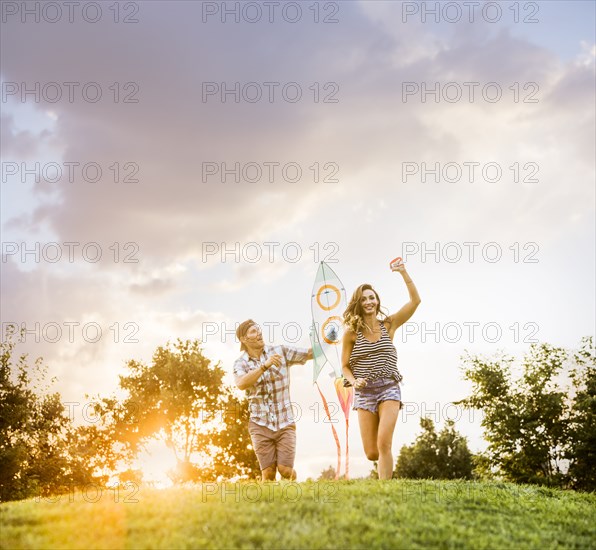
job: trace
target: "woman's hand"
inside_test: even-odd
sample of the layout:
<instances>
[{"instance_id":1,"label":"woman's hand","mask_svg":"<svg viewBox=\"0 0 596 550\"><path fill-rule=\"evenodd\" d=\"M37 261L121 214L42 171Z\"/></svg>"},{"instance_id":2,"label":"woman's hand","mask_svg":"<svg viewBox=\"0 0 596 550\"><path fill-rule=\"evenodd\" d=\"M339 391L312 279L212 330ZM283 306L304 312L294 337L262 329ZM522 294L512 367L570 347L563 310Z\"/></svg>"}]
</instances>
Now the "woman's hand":
<instances>
[{"instance_id":1,"label":"woman's hand","mask_svg":"<svg viewBox=\"0 0 596 550\"><path fill-rule=\"evenodd\" d=\"M396 272L404 273L405 271L405 265L402 260L398 263L391 264L391 271Z\"/></svg>"},{"instance_id":2,"label":"woman's hand","mask_svg":"<svg viewBox=\"0 0 596 550\"><path fill-rule=\"evenodd\" d=\"M360 389L366 386L367 384L367 380L364 378L358 378L354 380L353 387L356 389Z\"/></svg>"}]
</instances>

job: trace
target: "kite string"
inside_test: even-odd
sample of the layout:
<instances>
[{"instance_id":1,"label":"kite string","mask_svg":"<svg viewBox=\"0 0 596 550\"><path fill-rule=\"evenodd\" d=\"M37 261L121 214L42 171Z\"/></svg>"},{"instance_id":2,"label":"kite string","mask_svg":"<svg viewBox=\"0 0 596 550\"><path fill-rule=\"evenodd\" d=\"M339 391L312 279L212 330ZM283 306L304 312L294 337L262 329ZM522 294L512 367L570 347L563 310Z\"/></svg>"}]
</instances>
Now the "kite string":
<instances>
[{"instance_id":1,"label":"kite string","mask_svg":"<svg viewBox=\"0 0 596 550\"><path fill-rule=\"evenodd\" d=\"M345 479L349 479L349 441L348 437L349 423L348 417L346 415L346 444L345 465Z\"/></svg>"},{"instance_id":2,"label":"kite string","mask_svg":"<svg viewBox=\"0 0 596 550\"><path fill-rule=\"evenodd\" d=\"M337 450L337 464L336 475L335 480L339 479L339 475L341 466L341 449L339 440L337 432L332 422L331 416L329 410L327 402L317 382L315 380L315 384L321 396L323 403L324 409L328 419L329 417L330 424L336 444Z\"/></svg>"}]
</instances>

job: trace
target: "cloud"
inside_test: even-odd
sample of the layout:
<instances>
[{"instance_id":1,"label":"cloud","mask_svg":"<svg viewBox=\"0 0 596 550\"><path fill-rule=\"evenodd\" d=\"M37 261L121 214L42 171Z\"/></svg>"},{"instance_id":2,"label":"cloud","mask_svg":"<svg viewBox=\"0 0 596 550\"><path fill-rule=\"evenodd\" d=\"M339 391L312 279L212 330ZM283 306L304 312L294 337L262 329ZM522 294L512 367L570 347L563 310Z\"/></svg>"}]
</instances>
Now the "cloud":
<instances>
[{"instance_id":1,"label":"cloud","mask_svg":"<svg viewBox=\"0 0 596 550\"><path fill-rule=\"evenodd\" d=\"M56 369L69 396L113 387L127 357L149 360L155 347L172 338L199 336L205 323L233 323L248 316L272 321L288 315L308 327L310 289L318 261L332 256L349 291L366 279L393 288L380 271L406 241L500 241L505 249L514 242L537 241L543 250L570 237L569 255L580 247L578 233L594 216L594 57L588 44L576 62L562 62L556 52L497 25L402 25L398 2L341 2L341 24L201 24L200 2L143 2L138 25L3 23L3 80L14 82L63 82L100 83L103 100L26 104L48 120L45 130L24 113L17 98L2 106L2 156L49 162L95 162L103 168L102 181L61 182L52 186L7 184L16 198L6 210L4 229L14 241L43 240L100 244L104 254L99 262L21 264L16 257L2 265L3 321L99 323L107 337L98 342L28 343ZM430 295L445 308L460 307L455 300L486 271L477 267L413 263ZM204 259L203 243L227 243L300 242L303 256L299 262ZM204 81L215 85L278 82L276 94L289 82L300 83L303 101L252 102L201 98ZM508 306L485 289L522 279L518 292L538 296L541 290L511 268L499 265L465 307L470 316ZM419 175L403 182L403 163L462 163L479 162L475 182L422 181ZM434 84L478 82L476 102L421 101L420 95L402 101L403 82ZM260 182L221 182L221 172L203 182L203 162L230 169L256 162L264 172ZM211 356L230 363L238 350L230 334L224 342L219 334L207 342ZM524 164L537 163L539 183L513 182L512 164L518 162L521 180L532 173ZM503 99L495 103L482 99L482 87L491 81L502 85ZM500 182L483 181L482 165L497 161L503 172ZM300 164L303 179L295 183L284 180L282 168L290 163ZM537 103L524 103L524 83L538 83ZM137 183L124 182L126 162L138 165ZM265 163L277 163L275 182L269 183ZM588 253L579 260L588 275L594 266ZM338 103L325 103L322 98L337 90ZM515 102L511 88L518 81L520 100ZM389 297L396 302L407 296L397 291ZM132 251L138 264L122 261ZM513 293L510 301L530 299ZM129 93L138 103L123 102ZM119 182L112 167L119 162ZM456 272L460 278L444 289ZM127 336L140 342L125 344Z\"/></svg>"},{"instance_id":2,"label":"cloud","mask_svg":"<svg viewBox=\"0 0 596 550\"><path fill-rule=\"evenodd\" d=\"M359 190L358 176L375 167L395 172L398 160L420 157L451 160L468 156L470 137L474 136L474 150L505 149L504 144L494 142L496 135L519 134L518 116L531 116L528 106L505 101L493 104L483 101L458 105L416 101L402 102L402 82L478 82L477 95L488 81L500 83L506 96L514 82L539 82L545 103L539 117L556 105L581 93L582 100L590 95L589 69L559 68L553 53L488 25L459 25L437 42L432 29L401 25L399 35L359 4L342 11L342 23L324 32L313 26L268 25L265 40L262 27L246 25L197 25L201 18L199 6L169 5L165 11L156 3L143 5L142 23L119 29L98 49L93 34L100 36L105 29L81 25L39 26L7 25L7 37L15 51L4 66L6 80L99 82L107 99L98 103L55 104L56 131L66 146L62 159L99 163L110 178L109 165L134 161L139 167L139 184L79 182L62 188L61 202L38 207L30 223L49 225L60 238L94 241L101 235L104 242L129 241L139 243L147 267L198 255L202 241L232 241L277 231L280 227L319 218L319 211L308 211L322 194L329 195L330 187L313 182L312 163L330 161L339 165L341 183L330 191L349 198ZM311 82L338 82L339 104L269 102L201 102L201 87L206 80L217 86L239 82L298 82L309 100ZM233 164L252 162L300 163L304 178L298 185L284 182L278 173L276 184L223 183L216 177L202 183L202 162ZM138 84L137 103L114 103L110 83L119 82L121 95L126 81ZM20 57L32 35L48 45L35 61ZM462 200L458 193L449 188L433 189L437 202ZM414 37L421 30L417 44L429 44L414 60L408 57ZM395 181L375 185L377 193L389 197L395 191ZM284 43L283 56L270 46L277 41ZM526 140L534 140L536 134L531 128L525 129ZM558 82L551 101L546 100L554 81ZM549 126L553 137L565 129ZM494 120L500 121L499 134L494 133ZM325 210L334 209L333 202L325 201ZM515 157L516 151L509 147L508 157ZM501 208L508 197L500 197ZM589 123L580 132L589 132Z\"/></svg>"}]
</instances>

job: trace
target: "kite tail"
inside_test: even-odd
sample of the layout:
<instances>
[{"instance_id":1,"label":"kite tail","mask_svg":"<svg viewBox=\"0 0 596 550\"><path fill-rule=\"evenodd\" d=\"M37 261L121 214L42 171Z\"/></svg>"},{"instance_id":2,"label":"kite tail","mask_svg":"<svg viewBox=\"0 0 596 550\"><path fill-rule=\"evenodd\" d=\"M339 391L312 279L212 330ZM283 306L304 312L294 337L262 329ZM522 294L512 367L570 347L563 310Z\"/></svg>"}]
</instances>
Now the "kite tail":
<instances>
[{"instance_id":1,"label":"kite tail","mask_svg":"<svg viewBox=\"0 0 596 550\"><path fill-rule=\"evenodd\" d=\"M339 479L339 474L341 466L341 450L338 435L332 422L327 402L317 382L314 382L321 396L326 414L329 419L334 438L336 443L337 449L337 464L336 475L335 480Z\"/></svg>"},{"instance_id":2,"label":"kite tail","mask_svg":"<svg viewBox=\"0 0 596 550\"><path fill-rule=\"evenodd\" d=\"M348 437L349 421L347 417L346 418L346 443L345 464L345 479L349 479L349 441Z\"/></svg>"}]
</instances>

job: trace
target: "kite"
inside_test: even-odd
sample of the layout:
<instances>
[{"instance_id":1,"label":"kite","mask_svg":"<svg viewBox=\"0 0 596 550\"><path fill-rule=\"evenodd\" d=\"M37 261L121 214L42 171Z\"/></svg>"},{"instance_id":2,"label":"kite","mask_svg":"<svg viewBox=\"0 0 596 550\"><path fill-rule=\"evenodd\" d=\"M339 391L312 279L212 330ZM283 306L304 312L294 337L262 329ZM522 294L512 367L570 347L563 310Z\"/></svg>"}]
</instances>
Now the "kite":
<instances>
[{"instance_id":1,"label":"kite","mask_svg":"<svg viewBox=\"0 0 596 550\"><path fill-rule=\"evenodd\" d=\"M316 275L311 300L312 315L313 323L310 334L313 352L313 382L317 387L322 399L326 415L330 422L337 449L337 460L336 479L339 478L341 463L341 448L338 435L333 424L327 402L317 382L317 378L327 363L331 367L335 381L335 386L340 405L344 413L346 426L346 454L345 459L346 465L345 478L349 478L349 450L348 437L350 408L353 400L353 388L346 388L343 384L341 356L341 344L344 329L342 315L346 308L346 299L345 288L335 273L325 262L321 262Z\"/></svg>"}]
</instances>

